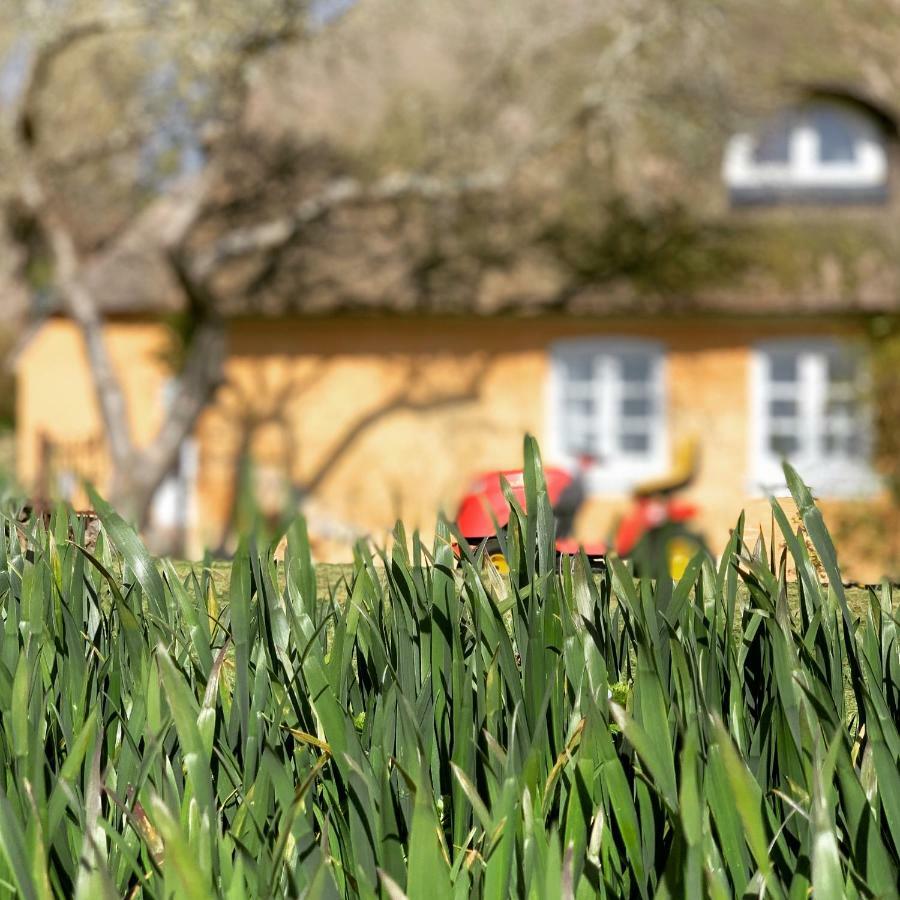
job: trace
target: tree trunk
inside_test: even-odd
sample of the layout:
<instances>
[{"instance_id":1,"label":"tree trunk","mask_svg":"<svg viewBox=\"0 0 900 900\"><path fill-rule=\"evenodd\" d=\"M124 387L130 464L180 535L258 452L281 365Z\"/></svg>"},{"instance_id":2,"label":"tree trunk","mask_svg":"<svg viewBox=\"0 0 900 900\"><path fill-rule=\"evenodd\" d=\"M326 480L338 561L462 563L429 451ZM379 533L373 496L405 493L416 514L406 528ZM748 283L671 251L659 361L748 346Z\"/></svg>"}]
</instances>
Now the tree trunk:
<instances>
[{"instance_id":1,"label":"tree trunk","mask_svg":"<svg viewBox=\"0 0 900 900\"><path fill-rule=\"evenodd\" d=\"M211 400L222 381L226 347L225 330L221 320L211 317L197 327L189 348L187 361L178 379L178 389L153 442L144 448L132 450L124 465L113 463L109 498L124 517L140 527L146 527L154 496L167 477L175 470L183 444L191 437L201 413ZM95 389L100 392L101 388L95 378Z\"/></svg>"}]
</instances>

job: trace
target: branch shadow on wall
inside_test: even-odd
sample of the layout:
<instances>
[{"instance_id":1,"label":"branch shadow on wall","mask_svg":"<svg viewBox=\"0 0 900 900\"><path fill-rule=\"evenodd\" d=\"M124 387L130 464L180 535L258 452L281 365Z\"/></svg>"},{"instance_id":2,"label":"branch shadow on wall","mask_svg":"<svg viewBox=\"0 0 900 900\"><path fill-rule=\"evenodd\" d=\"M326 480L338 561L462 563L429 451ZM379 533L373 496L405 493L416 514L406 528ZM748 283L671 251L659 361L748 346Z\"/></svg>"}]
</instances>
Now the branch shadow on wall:
<instances>
[{"instance_id":1,"label":"branch shadow on wall","mask_svg":"<svg viewBox=\"0 0 900 900\"><path fill-rule=\"evenodd\" d=\"M226 558L232 549L235 537L248 524L242 521L242 498L248 489L247 476L256 462L253 451L255 440L264 429L274 429L278 436L279 459L267 459L268 468L277 468L283 481L284 493L282 509L271 515L276 518L297 513L320 491L355 447L375 428L398 413L424 414L474 403L479 399L482 385L490 367L488 361L480 360L456 387L436 389L423 384L422 365L416 362L410 362L399 386L373 406L359 409L323 451L318 451L315 459L303 467L306 473L302 479L296 477L304 447L296 432L302 419L293 409L313 396L327 375L327 369L320 367L302 376L288 376L273 386L262 372L253 386L241 386L232 381L227 386L228 397L218 410L228 429L236 431L238 436L224 464L228 467L227 509L213 555ZM324 519L309 525L348 533L354 529L354 524ZM378 459L372 461L372 476L378 476Z\"/></svg>"}]
</instances>

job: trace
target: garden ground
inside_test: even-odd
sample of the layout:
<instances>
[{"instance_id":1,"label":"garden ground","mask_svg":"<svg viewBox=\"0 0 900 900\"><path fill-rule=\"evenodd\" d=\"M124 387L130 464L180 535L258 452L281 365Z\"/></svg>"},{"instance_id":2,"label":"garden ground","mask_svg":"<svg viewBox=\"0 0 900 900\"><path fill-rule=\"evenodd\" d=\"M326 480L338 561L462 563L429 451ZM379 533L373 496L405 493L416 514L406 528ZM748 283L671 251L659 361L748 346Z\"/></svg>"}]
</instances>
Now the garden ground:
<instances>
[{"instance_id":1,"label":"garden ground","mask_svg":"<svg viewBox=\"0 0 900 900\"><path fill-rule=\"evenodd\" d=\"M340 601L346 597L348 585L353 576L354 568L353 564L329 564L321 563L316 566L316 575L320 600L329 599L333 594ZM227 596L231 573L231 563L227 561L215 561L209 565L213 583L220 596ZM864 615L869 606L868 591L865 587L851 587L847 589L847 601L854 615ZM199 573L204 566L200 563L178 562L175 569L184 576L193 568ZM796 609L798 602L797 585L795 581L788 586L789 600L792 610ZM747 598L746 588L739 588L739 603L743 606Z\"/></svg>"}]
</instances>

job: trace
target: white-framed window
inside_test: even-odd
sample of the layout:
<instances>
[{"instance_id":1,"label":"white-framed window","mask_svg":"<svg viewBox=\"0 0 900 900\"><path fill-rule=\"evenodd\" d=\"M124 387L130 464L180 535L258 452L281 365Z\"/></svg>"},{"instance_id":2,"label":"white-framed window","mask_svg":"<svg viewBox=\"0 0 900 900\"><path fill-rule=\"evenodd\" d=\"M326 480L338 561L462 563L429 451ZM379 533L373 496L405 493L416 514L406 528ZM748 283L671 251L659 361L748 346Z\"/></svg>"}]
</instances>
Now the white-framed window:
<instances>
[{"instance_id":1,"label":"white-framed window","mask_svg":"<svg viewBox=\"0 0 900 900\"><path fill-rule=\"evenodd\" d=\"M589 453L598 459L589 480L592 491L607 493L626 493L635 483L664 471L667 453L665 420L664 353L661 345L650 341L611 338L607 339L576 339L559 342L552 348L549 398L549 444L552 456L571 465L581 453Z\"/></svg>"},{"instance_id":2,"label":"white-framed window","mask_svg":"<svg viewBox=\"0 0 900 900\"><path fill-rule=\"evenodd\" d=\"M773 340L756 347L751 374L753 420L751 453L753 482L756 489L781 494L785 487L782 463L786 458L820 495L845 496L870 492L878 486L871 465L873 421L866 398L866 364L860 348L848 343L830 339L812 339L807 341Z\"/></svg>"},{"instance_id":3,"label":"white-framed window","mask_svg":"<svg viewBox=\"0 0 900 900\"><path fill-rule=\"evenodd\" d=\"M803 199L830 201L871 202L885 200L887 193L888 157L883 130L874 117L850 105L832 101L814 101L799 107L784 110L763 123L755 133L742 133L733 136L727 146L722 172L733 202L740 204L764 203Z\"/></svg>"}]
</instances>

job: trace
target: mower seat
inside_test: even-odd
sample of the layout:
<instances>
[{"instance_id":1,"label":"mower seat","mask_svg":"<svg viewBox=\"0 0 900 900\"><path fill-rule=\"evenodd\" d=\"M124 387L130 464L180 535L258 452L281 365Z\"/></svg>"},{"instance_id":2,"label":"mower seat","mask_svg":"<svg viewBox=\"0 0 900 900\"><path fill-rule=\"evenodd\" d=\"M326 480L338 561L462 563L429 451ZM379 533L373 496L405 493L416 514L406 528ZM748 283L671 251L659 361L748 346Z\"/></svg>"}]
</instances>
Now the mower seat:
<instances>
[{"instance_id":1,"label":"mower seat","mask_svg":"<svg viewBox=\"0 0 900 900\"><path fill-rule=\"evenodd\" d=\"M642 482L635 486L633 493L638 497L646 497L671 494L683 489L692 481L696 474L699 461L699 441L695 435L681 440L676 444L673 465L670 471L660 477Z\"/></svg>"}]
</instances>

